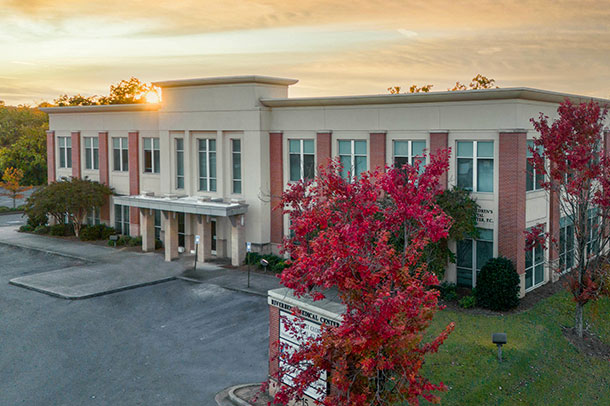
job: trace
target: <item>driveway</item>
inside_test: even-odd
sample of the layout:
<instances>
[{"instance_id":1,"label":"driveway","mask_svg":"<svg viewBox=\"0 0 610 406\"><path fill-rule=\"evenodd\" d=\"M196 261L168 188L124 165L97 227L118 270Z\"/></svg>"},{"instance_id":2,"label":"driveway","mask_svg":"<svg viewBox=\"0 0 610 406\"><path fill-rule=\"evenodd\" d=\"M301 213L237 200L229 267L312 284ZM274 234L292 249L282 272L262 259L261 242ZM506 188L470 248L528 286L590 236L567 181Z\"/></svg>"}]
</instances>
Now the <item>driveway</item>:
<instances>
[{"instance_id":1,"label":"driveway","mask_svg":"<svg viewBox=\"0 0 610 406\"><path fill-rule=\"evenodd\" d=\"M210 283L194 284L181 279L78 301L68 301L9 285L8 280L16 277L78 265L78 260L0 244L0 381L0 405L213 405L215 394L227 386L265 380L267 372L268 313L266 298L228 290Z\"/></svg>"}]
</instances>

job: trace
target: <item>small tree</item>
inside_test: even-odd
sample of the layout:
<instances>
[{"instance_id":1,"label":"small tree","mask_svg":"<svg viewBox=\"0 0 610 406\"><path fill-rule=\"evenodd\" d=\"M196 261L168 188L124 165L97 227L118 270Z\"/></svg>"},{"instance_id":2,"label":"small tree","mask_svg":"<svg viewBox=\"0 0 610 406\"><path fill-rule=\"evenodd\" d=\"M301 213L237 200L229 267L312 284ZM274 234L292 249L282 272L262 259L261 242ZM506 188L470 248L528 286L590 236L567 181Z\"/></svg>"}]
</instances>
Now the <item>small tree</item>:
<instances>
[{"instance_id":1,"label":"small tree","mask_svg":"<svg viewBox=\"0 0 610 406\"><path fill-rule=\"evenodd\" d=\"M529 148L532 155L531 163L535 171L543 175L545 180L540 184L549 194L551 201L559 203L561 215L574 225L576 246L575 251L574 275L569 279L569 288L576 303L575 320L575 328L580 338L583 336L583 311L586 304L597 299L607 288L609 274L606 257L598 257L598 254L606 252L610 245L610 162L609 151L603 148L603 138L604 122L608 111L592 101L574 106L567 98L558 108L559 117L549 124L549 118L541 113L538 120L532 119L533 127L541 134L534 142L535 148ZM546 240L559 249L556 238L540 232L541 228L537 227L527 234L528 248L538 243L546 245ZM556 271L563 271L557 267Z\"/></svg>"},{"instance_id":2,"label":"small tree","mask_svg":"<svg viewBox=\"0 0 610 406\"><path fill-rule=\"evenodd\" d=\"M100 207L105 203L108 196L112 194L112 189L99 183L87 179L73 178L61 180L42 187L34 192L27 202L25 211L28 217L37 217L48 215L54 218L56 222L63 223L66 215L69 221L73 223L75 235L78 237L88 211L96 207Z\"/></svg>"},{"instance_id":3,"label":"small tree","mask_svg":"<svg viewBox=\"0 0 610 406\"><path fill-rule=\"evenodd\" d=\"M0 195L7 196L11 197L13 201L13 208L17 207L16 206L16 199L22 199L25 195L22 193L32 188L29 186L22 186L20 183L23 177L23 172L19 169L10 167L5 169L2 179L4 179L0 183L0 188L4 189L4 191L0 191Z\"/></svg>"},{"instance_id":4,"label":"small tree","mask_svg":"<svg viewBox=\"0 0 610 406\"><path fill-rule=\"evenodd\" d=\"M293 386L282 386L274 399L282 404L301 397L305 389L320 376L321 371L330 371L330 379L337 392L323 399L324 405L388 405L406 401L416 405L420 397L435 401L434 391L445 389L443 384L433 384L420 374L425 355L436 351L453 328L453 323L429 343L424 343L424 333L438 307L438 291L430 288L439 281L421 260L423 250L431 243L447 237L451 221L435 202L439 189L439 178L448 168L448 151L443 151L436 156L430 156L430 163L421 175L416 167L408 166L402 169L387 168L387 172L364 173L352 183L340 176L340 164L335 161L313 181L302 181L292 185L284 194L282 202L286 214L290 215L292 236L285 241L284 249L293 257L290 265L282 274L282 283L298 296L310 293L316 301L325 297L321 290L336 289L346 308L341 325L333 328L323 326L321 336L307 341L302 347L282 359L297 372ZM390 239L403 226L405 246L397 249ZM275 377L280 381L287 370L282 367Z\"/></svg>"}]
</instances>

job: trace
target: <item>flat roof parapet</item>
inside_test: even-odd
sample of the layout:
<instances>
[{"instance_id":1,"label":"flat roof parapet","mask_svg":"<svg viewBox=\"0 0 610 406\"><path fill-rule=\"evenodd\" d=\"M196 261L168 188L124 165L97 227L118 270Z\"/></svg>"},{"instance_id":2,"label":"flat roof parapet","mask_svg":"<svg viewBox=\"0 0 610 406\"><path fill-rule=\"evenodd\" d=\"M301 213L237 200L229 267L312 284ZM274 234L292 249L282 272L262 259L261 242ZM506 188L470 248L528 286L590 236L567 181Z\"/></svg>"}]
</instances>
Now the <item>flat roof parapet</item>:
<instances>
[{"instance_id":1,"label":"flat roof parapet","mask_svg":"<svg viewBox=\"0 0 610 406\"><path fill-rule=\"evenodd\" d=\"M162 81L152 82L153 85L165 88L177 87L198 86L214 85L237 84L254 83L259 84L280 85L287 86L295 84L299 81L295 79L255 75L243 75L241 76L233 76L213 77L199 78L185 79Z\"/></svg>"}]
</instances>

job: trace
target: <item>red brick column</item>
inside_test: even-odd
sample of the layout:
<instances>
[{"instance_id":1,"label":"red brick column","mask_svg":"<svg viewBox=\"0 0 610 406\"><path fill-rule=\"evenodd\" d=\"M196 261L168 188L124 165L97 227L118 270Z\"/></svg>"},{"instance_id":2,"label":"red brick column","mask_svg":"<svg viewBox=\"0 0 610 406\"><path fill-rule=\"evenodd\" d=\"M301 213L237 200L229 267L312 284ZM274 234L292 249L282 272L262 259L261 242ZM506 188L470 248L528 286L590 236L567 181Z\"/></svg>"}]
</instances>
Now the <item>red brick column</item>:
<instances>
[{"instance_id":1,"label":"red brick column","mask_svg":"<svg viewBox=\"0 0 610 406\"><path fill-rule=\"evenodd\" d=\"M369 134L370 148L370 170L373 171L379 169L380 172L385 172L386 160L386 132L375 132Z\"/></svg>"},{"instance_id":2,"label":"red brick column","mask_svg":"<svg viewBox=\"0 0 610 406\"><path fill-rule=\"evenodd\" d=\"M326 166L331 158L332 160L332 132L328 131L324 132L317 132L316 149L316 158L317 166Z\"/></svg>"},{"instance_id":3,"label":"red brick column","mask_svg":"<svg viewBox=\"0 0 610 406\"><path fill-rule=\"evenodd\" d=\"M500 132L499 137L499 159L498 212L498 234L499 238L498 245L498 254L512 260L519 274L525 274L525 239L524 232L525 228L526 192L526 152L527 148L525 132Z\"/></svg>"},{"instance_id":4,"label":"red brick column","mask_svg":"<svg viewBox=\"0 0 610 406\"><path fill-rule=\"evenodd\" d=\"M47 175L49 184L56 180L56 154L55 131L46 131L47 143Z\"/></svg>"},{"instance_id":5,"label":"red brick column","mask_svg":"<svg viewBox=\"0 0 610 406\"><path fill-rule=\"evenodd\" d=\"M98 135L99 159L99 183L109 186L109 163L108 136L108 132L99 132ZM108 222L110 221L110 217L109 210L110 209L109 198L107 198L107 202L100 208L100 220Z\"/></svg>"},{"instance_id":6,"label":"red brick column","mask_svg":"<svg viewBox=\"0 0 610 406\"><path fill-rule=\"evenodd\" d=\"M139 134L138 130L133 132L129 132L128 137L129 172L129 191L130 195L137 195L140 193L139 172ZM130 234L135 235L139 235L139 226L140 222L139 209L136 207L130 207Z\"/></svg>"},{"instance_id":7,"label":"red brick column","mask_svg":"<svg viewBox=\"0 0 610 406\"><path fill-rule=\"evenodd\" d=\"M281 244L283 239L283 216L280 208L277 208L280 202L284 187L283 174L283 136L282 132L270 132L270 192L271 196L270 231L271 244Z\"/></svg>"},{"instance_id":8,"label":"red brick column","mask_svg":"<svg viewBox=\"0 0 610 406\"><path fill-rule=\"evenodd\" d=\"M436 154L439 150L443 150L448 149L448 132L430 132L430 141L429 154ZM441 175L439 182L442 189L448 189L448 181L447 172Z\"/></svg>"},{"instance_id":9,"label":"red brick column","mask_svg":"<svg viewBox=\"0 0 610 406\"><path fill-rule=\"evenodd\" d=\"M279 368L279 340L280 318L280 309L273 306L269 306L269 377L274 376L278 372Z\"/></svg>"},{"instance_id":10,"label":"red brick column","mask_svg":"<svg viewBox=\"0 0 610 406\"><path fill-rule=\"evenodd\" d=\"M81 141L80 132L71 132L71 142L72 148L71 146L72 166L72 176L76 178L81 178Z\"/></svg>"},{"instance_id":11,"label":"red brick column","mask_svg":"<svg viewBox=\"0 0 610 406\"><path fill-rule=\"evenodd\" d=\"M549 234L553 240L559 242L560 226L560 209L559 194L555 191L551 191L550 194L549 223ZM558 280L559 274L555 270L557 269L559 254L557 245L551 242L549 245L549 261L552 266L551 269L550 281L554 283Z\"/></svg>"}]
</instances>

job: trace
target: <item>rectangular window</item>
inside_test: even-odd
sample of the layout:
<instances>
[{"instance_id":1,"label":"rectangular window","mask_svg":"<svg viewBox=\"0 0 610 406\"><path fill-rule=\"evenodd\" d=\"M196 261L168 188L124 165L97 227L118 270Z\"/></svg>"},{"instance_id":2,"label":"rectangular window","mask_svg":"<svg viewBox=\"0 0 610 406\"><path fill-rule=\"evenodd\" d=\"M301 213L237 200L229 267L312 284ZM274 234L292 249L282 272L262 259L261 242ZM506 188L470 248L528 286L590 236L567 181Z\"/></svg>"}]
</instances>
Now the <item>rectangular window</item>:
<instances>
[{"instance_id":1,"label":"rectangular window","mask_svg":"<svg viewBox=\"0 0 610 406\"><path fill-rule=\"evenodd\" d=\"M526 183L526 191L531 191L538 190L542 189L541 183L543 182L544 176L541 170L535 171L533 166L531 162L531 158L533 157L533 153L530 151L530 147L534 148L534 140L527 140L527 160ZM542 146L537 147L539 153L541 152Z\"/></svg>"},{"instance_id":2,"label":"rectangular window","mask_svg":"<svg viewBox=\"0 0 610 406\"><path fill-rule=\"evenodd\" d=\"M572 220L568 217L562 217L560 220L559 252L560 268L563 272L569 272L574 265L574 252L575 232Z\"/></svg>"},{"instance_id":3,"label":"rectangular window","mask_svg":"<svg viewBox=\"0 0 610 406\"><path fill-rule=\"evenodd\" d=\"M154 233L156 241L161 239L161 211L159 210L155 210L153 211L154 215Z\"/></svg>"},{"instance_id":4,"label":"rectangular window","mask_svg":"<svg viewBox=\"0 0 610 406\"><path fill-rule=\"evenodd\" d=\"M72 168L72 158L71 137L58 137L59 147L59 168Z\"/></svg>"},{"instance_id":5,"label":"rectangular window","mask_svg":"<svg viewBox=\"0 0 610 406\"><path fill-rule=\"evenodd\" d=\"M177 138L176 141L176 189L184 189L184 140L181 138Z\"/></svg>"},{"instance_id":6,"label":"rectangular window","mask_svg":"<svg viewBox=\"0 0 610 406\"><path fill-rule=\"evenodd\" d=\"M421 174L425 168L426 158L424 152L426 145L426 141L396 140L393 143L393 155L394 157L393 162L395 167L401 168L405 165L414 165L415 163L419 163L419 170Z\"/></svg>"},{"instance_id":7,"label":"rectangular window","mask_svg":"<svg viewBox=\"0 0 610 406\"><path fill-rule=\"evenodd\" d=\"M113 139L113 171L121 171L125 172L129 170L128 139L127 137L118 137Z\"/></svg>"},{"instance_id":8,"label":"rectangular window","mask_svg":"<svg viewBox=\"0 0 610 406\"><path fill-rule=\"evenodd\" d=\"M315 163L314 140L298 139L290 139L289 144L290 180L291 181L296 181L309 179L313 179L315 174Z\"/></svg>"},{"instance_id":9,"label":"rectangular window","mask_svg":"<svg viewBox=\"0 0 610 406\"><path fill-rule=\"evenodd\" d=\"M475 192L493 192L494 145L493 141L457 141L457 159L458 187Z\"/></svg>"},{"instance_id":10,"label":"rectangular window","mask_svg":"<svg viewBox=\"0 0 610 406\"><path fill-rule=\"evenodd\" d=\"M115 204L115 229L117 233L124 235L129 235L129 206L126 206Z\"/></svg>"},{"instance_id":11,"label":"rectangular window","mask_svg":"<svg viewBox=\"0 0 610 406\"><path fill-rule=\"evenodd\" d=\"M177 212L178 233L178 246L184 248L185 246L185 213L183 213L179 212L178 214Z\"/></svg>"},{"instance_id":12,"label":"rectangular window","mask_svg":"<svg viewBox=\"0 0 610 406\"><path fill-rule=\"evenodd\" d=\"M586 247L588 256L594 256L598 254L599 250L600 232L601 234L600 225L600 221L598 211L595 207L594 209L589 209L587 213L587 243Z\"/></svg>"},{"instance_id":13,"label":"rectangular window","mask_svg":"<svg viewBox=\"0 0 610 406\"><path fill-rule=\"evenodd\" d=\"M525 286L526 290L531 290L541 285L544 281L544 248L539 244L537 244L531 249L525 252Z\"/></svg>"},{"instance_id":14,"label":"rectangular window","mask_svg":"<svg viewBox=\"0 0 610 406\"><path fill-rule=\"evenodd\" d=\"M94 208L87 211L87 224L91 226L95 225L99 225L101 223L100 216L100 212L99 208Z\"/></svg>"},{"instance_id":15,"label":"rectangular window","mask_svg":"<svg viewBox=\"0 0 610 406\"><path fill-rule=\"evenodd\" d=\"M341 174L344 179L352 181L360 176L364 172L367 170L367 160L366 141L354 140L339 140L339 156L342 167L342 172Z\"/></svg>"},{"instance_id":16,"label":"rectangular window","mask_svg":"<svg viewBox=\"0 0 610 406\"><path fill-rule=\"evenodd\" d=\"M489 229L479 229L479 238L475 240L469 239L462 240L457 243L457 284L461 286L476 287L476 278L481 269L493 256L493 230Z\"/></svg>"},{"instance_id":17,"label":"rectangular window","mask_svg":"<svg viewBox=\"0 0 610 406\"><path fill-rule=\"evenodd\" d=\"M143 138L144 146L144 173L160 173L160 157L159 138Z\"/></svg>"},{"instance_id":18,"label":"rectangular window","mask_svg":"<svg viewBox=\"0 0 610 406\"><path fill-rule=\"evenodd\" d=\"M232 161L232 193L237 194L242 194L242 186L241 163L241 139L231 139Z\"/></svg>"},{"instance_id":19,"label":"rectangular window","mask_svg":"<svg viewBox=\"0 0 610 406\"><path fill-rule=\"evenodd\" d=\"M85 169L95 170L99 169L99 156L98 137L84 137L85 145Z\"/></svg>"},{"instance_id":20,"label":"rectangular window","mask_svg":"<svg viewBox=\"0 0 610 406\"><path fill-rule=\"evenodd\" d=\"M198 142L199 166L199 191L209 191L216 192L216 139L199 139Z\"/></svg>"}]
</instances>

